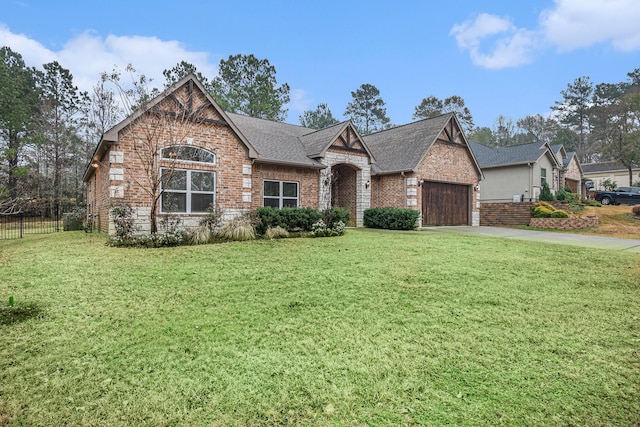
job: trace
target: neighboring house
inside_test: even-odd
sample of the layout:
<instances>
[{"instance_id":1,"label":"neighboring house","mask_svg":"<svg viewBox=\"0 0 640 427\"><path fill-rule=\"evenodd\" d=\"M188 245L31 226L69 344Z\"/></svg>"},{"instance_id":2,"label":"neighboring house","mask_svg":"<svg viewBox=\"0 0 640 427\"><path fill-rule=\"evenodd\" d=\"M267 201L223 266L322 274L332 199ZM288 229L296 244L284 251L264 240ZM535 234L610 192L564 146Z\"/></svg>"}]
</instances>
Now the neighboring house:
<instances>
[{"instance_id":1,"label":"neighboring house","mask_svg":"<svg viewBox=\"0 0 640 427\"><path fill-rule=\"evenodd\" d=\"M561 144L551 146L554 152L558 161L563 167L557 171L558 189L564 189L568 187L572 192L583 196L583 188L582 184L584 172L575 152L567 152L562 144Z\"/></svg>"},{"instance_id":2,"label":"neighboring house","mask_svg":"<svg viewBox=\"0 0 640 427\"><path fill-rule=\"evenodd\" d=\"M632 168L632 181L629 180L629 169L621 164L614 162L602 162L596 163L583 164L582 166L584 173L584 179L586 182L590 181L593 186L589 185L594 190L605 190L603 183L607 179L611 181L616 182L618 186L633 186L640 181L640 166Z\"/></svg>"},{"instance_id":3,"label":"neighboring house","mask_svg":"<svg viewBox=\"0 0 640 427\"><path fill-rule=\"evenodd\" d=\"M485 202L498 202L520 200L534 201L538 199L543 183L546 182L553 193L567 184L571 185L573 181L580 182L580 166L574 153L565 153L564 148L553 148L548 144L539 142L527 144L492 148L473 142L468 142L481 168L484 178L480 186L480 201Z\"/></svg>"},{"instance_id":4,"label":"neighboring house","mask_svg":"<svg viewBox=\"0 0 640 427\"><path fill-rule=\"evenodd\" d=\"M394 207L421 210L420 223L426 225L479 225L478 185L481 171L455 116L451 113L401 126L363 137L349 121L319 130L224 112L194 76L188 75L103 135L84 176L87 187L88 211L100 231L114 233L114 226L109 214L110 206L127 205L132 207L136 216L136 226L142 232L149 232L149 219L153 208L157 209L159 217L180 217L185 226L196 226L210 205L220 209L226 221L262 206L282 207L293 206L321 209L337 206L350 210L350 225L362 226L364 210L371 207ZM163 177L158 201L154 206L148 186L152 174ZM152 150L140 143L152 136L158 145Z\"/></svg>"}]
</instances>

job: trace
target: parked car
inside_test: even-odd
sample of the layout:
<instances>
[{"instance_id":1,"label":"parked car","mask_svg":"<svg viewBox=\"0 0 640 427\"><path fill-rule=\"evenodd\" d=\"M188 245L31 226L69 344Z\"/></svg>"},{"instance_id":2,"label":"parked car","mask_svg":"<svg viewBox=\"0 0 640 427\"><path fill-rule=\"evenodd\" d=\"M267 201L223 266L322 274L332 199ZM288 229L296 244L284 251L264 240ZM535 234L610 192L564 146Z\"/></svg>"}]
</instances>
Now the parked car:
<instances>
[{"instance_id":1,"label":"parked car","mask_svg":"<svg viewBox=\"0 0 640 427\"><path fill-rule=\"evenodd\" d=\"M595 191L593 194L594 199L604 205L608 205L612 204L616 205L621 204L632 204L630 205L640 204L640 187L619 187L613 191Z\"/></svg>"}]
</instances>

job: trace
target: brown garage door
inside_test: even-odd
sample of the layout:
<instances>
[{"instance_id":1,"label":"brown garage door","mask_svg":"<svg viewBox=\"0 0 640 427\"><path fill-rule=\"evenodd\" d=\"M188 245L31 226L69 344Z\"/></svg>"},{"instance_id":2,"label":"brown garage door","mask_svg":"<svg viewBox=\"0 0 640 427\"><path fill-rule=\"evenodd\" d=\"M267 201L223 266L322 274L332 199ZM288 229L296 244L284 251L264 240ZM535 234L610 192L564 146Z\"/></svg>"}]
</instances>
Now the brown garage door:
<instances>
[{"instance_id":1,"label":"brown garage door","mask_svg":"<svg viewBox=\"0 0 640 427\"><path fill-rule=\"evenodd\" d=\"M565 185L569 187L573 193L577 193L578 191L578 182L577 180L567 179L569 178L565 179Z\"/></svg>"},{"instance_id":2,"label":"brown garage door","mask_svg":"<svg viewBox=\"0 0 640 427\"><path fill-rule=\"evenodd\" d=\"M469 186L454 184L435 182L424 182L422 193L422 205L423 225L469 225Z\"/></svg>"}]
</instances>

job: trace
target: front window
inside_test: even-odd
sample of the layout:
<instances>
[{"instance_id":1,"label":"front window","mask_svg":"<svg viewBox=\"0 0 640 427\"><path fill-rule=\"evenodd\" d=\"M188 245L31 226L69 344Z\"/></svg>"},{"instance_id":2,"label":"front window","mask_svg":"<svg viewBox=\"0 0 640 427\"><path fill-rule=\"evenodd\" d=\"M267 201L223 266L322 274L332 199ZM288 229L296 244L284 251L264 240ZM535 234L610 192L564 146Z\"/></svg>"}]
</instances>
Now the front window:
<instances>
[{"instance_id":1,"label":"front window","mask_svg":"<svg viewBox=\"0 0 640 427\"><path fill-rule=\"evenodd\" d=\"M547 182L546 177L546 168L541 168L541 186L542 186Z\"/></svg>"},{"instance_id":2,"label":"front window","mask_svg":"<svg viewBox=\"0 0 640 427\"><path fill-rule=\"evenodd\" d=\"M163 190L161 202L161 212L200 213L206 213L208 208L214 204L215 184L215 173L206 171L168 169L162 168L162 188Z\"/></svg>"},{"instance_id":3,"label":"front window","mask_svg":"<svg viewBox=\"0 0 640 427\"><path fill-rule=\"evenodd\" d=\"M264 181L263 198L263 205L266 207L280 208L287 207L298 207L298 182L276 181Z\"/></svg>"}]
</instances>

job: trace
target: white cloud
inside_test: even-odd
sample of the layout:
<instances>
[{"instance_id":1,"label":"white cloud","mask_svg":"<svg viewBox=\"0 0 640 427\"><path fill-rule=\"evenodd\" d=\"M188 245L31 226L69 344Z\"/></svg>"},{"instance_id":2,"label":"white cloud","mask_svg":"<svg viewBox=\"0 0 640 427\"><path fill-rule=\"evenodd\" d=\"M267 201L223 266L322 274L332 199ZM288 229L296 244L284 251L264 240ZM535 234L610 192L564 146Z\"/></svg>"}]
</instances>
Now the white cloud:
<instances>
[{"instance_id":1,"label":"white cloud","mask_svg":"<svg viewBox=\"0 0 640 427\"><path fill-rule=\"evenodd\" d=\"M0 46L8 46L15 52L20 53L28 66L40 66L45 63L52 62L55 58L55 54L47 49L38 42L30 39L26 36L21 34L15 34L10 31L8 27L0 23Z\"/></svg>"},{"instance_id":2,"label":"white cloud","mask_svg":"<svg viewBox=\"0 0 640 427\"><path fill-rule=\"evenodd\" d=\"M532 62L532 55L536 45L536 34L531 31L515 27L509 19L483 13L477 16L475 20L456 25L451 29L450 34L455 36L458 46L463 49L469 51L473 63L484 68L494 69L518 66ZM483 53L482 45L488 42L493 42L489 53Z\"/></svg>"},{"instance_id":3,"label":"white cloud","mask_svg":"<svg viewBox=\"0 0 640 427\"><path fill-rule=\"evenodd\" d=\"M539 19L540 28L550 43L556 46L562 51L567 51L587 47L597 43L608 42L617 50L624 51L633 51L640 50L640 8L637 0L555 0L555 7L542 12Z\"/></svg>"},{"instance_id":4,"label":"white cloud","mask_svg":"<svg viewBox=\"0 0 640 427\"><path fill-rule=\"evenodd\" d=\"M173 67L182 60L192 63L204 75L211 78L217 75L217 64L210 63L208 52L189 51L182 43L175 41L164 41L154 37L108 35L105 39L90 31L85 31L67 42L60 51L51 51L38 42L24 35L12 33L8 27L0 24L0 46L9 46L12 50L21 54L27 65L41 68L42 64L56 60L73 74L75 84L82 90L89 91L99 81L101 72L110 72L116 66L123 71L127 64L132 64L137 72L153 79L152 85L162 89L164 82L162 71Z\"/></svg>"},{"instance_id":5,"label":"white cloud","mask_svg":"<svg viewBox=\"0 0 640 427\"><path fill-rule=\"evenodd\" d=\"M307 92L303 89L290 89L290 102L286 105L289 109L289 120L292 119L291 115L295 115L296 119L300 115L306 110L310 108L309 106L311 101L308 97Z\"/></svg>"},{"instance_id":6,"label":"white cloud","mask_svg":"<svg viewBox=\"0 0 640 427\"><path fill-rule=\"evenodd\" d=\"M640 8L637 0L554 0L554 6L545 10L538 16L538 28L533 30L516 27L509 19L484 13L471 20L454 26L450 31L460 48L468 51L474 64L483 68L494 69L518 66L532 62L535 52L545 46L553 46L562 52L588 47L600 43L610 43L614 49L625 52L640 51Z\"/></svg>"}]
</instances>

